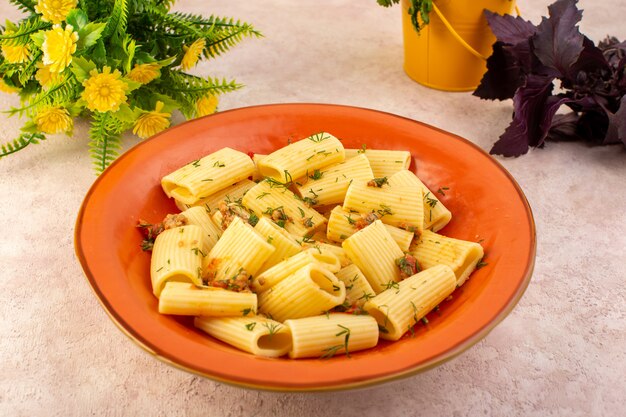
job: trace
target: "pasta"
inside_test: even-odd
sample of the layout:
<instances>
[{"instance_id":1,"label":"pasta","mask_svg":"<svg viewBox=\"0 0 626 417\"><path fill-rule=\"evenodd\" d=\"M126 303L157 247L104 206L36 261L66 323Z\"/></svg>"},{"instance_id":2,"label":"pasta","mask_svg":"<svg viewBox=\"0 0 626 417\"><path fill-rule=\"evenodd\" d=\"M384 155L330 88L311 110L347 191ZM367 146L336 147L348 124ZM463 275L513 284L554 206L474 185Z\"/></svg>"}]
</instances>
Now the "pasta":
<instances>
[{"instance_id":1,"label":"pasta","mask_svg":"<svg viewBox=\"0 0 626 417\"><path fill-rule=\"evenodd\" d=\"M381 150L369 149L365 146L360 149L345 149L345 155L346 159L351 159L361 154L366 156L370 163L371 168L373 172L373 176L377 178L389 177L401 170L406 170L409 168L411 161L411 156L408 151L388 150Z\"/></svg>"},{"instance_id":2,"label":"pasta","mask_svg":"<svg viewBox=\"0 0 626 417\"><path fill-rule=\"evenodd\" d=\"M202 249L205 245L203 239L203 231L200 227L192 225L165 230L157 236L152 252L150 273L154 296L159 297L164 285L170 281L190 282L197 285L202 285L201 275L202 255Z\"/></svg>"},{"instance_id":3,"label":"pasta","mask_svg":"<svg viewBox=\"0 0 626 417\"><path fill-rule=\"evenodd\" d=\"M306 198L311 201L313 206L318 206L342 203L344 199L347 190L352 181L367 181L373 178L373 174L368 159L363 155L359 155L351 159L341 163L327 167L322 170L314 170L295 182L297 192L302 198Z\"/></svg>"},{"instance_id":4,"label":"pasta","mask_svg":"<svg viewBox=\"0 0 626 417\"><path fill-rule=\"evenodd\" d=\"M289 352L289 357L294 358L317 357L328 358L340 353L348 355L352 352L370 348L377 344L379 335L377 321L370 316L334 313L326 315L286 320L285 324L290 330L292 337L292 346Z\"/></svg>"},{"instance_id":5,"label":"pasta","mask_svg":"<svg viewBox=\"0 0 626 417\"><path fill-rule=\"evenodd\" d=\"M186 204L193 204L216 192L248 177L254 172L254 165L250 157L244 153L228 148L225 148L192 162L165 176L160 182L166 195Z\"/></svg>"},{"instance_id":6,"label":"pasta","mask_svg":"<svg viewBox=\"0 0 626 417\"><path fill-rule=\"evenodd\" d=\"M307 172L313 172L317 169L321 169L330 165L344 161L345 157L344 147L338 139L327 132L322 132L290 144L268 155L258 162L258 169L261 175L283 183L287 183L291 182L295 179L305 176Z\"/></svg>"},{"instance_id":7,"label":"pasta","mask_svg":"<svg viewBox=\"0 0 626 417\"><path fill-rule=\"evenodd\" d=\"M159 312L163 314L177 315L223 317L241 316L245 316L257 310L257 296L253 293L236 292L214 287L200 287L193 284L181 282L167 282L161 293L159 300Z\"/></svg>"},{"instance_id":8,"label":"pasta","mask_svg":"<svg viewBox=\"0 0 626 417\"><path fill-rule=\"evenodd\" d=\"M209 317L203 316L194 318L194 325L217 339L250 353L261 356L270 357L279 357L288 353L291 349L292 339L289 328L285 325L262 316L242 317Z\"/></svg>"},{"instance_id":9,"label":"pasta","mask_svg":"<svg viewBox=\"0 0 626 417\"><path fill-rule=\"evenodd\" d=\"M439 265L414 275L400 282L395 286L377 295L365 303L364 308L369 314L375 318L381 331L380 337L389 340L397 340L410 329L429 312L449 296L456 289L456 278L452 270L444 265Z\"/></svg>"},{"instance_id":10,"label":"pasta","mask_svg":"<svg viewBox=\"0 0 626 417\"><path fill-rule=\"evenodd\" d=\"M400 280L400 273L395 263L397 259L401 258L404 254L393 240L391 236L380 220L376 220L375 222L354 234L343 242L342 246L353 263L357 265L364 274L375 293L379 293Z\"/></svg>"},{"instance_id":11,"label":"pasta","mask_svg":"<svg viewBox=\"0 0 626 417\"><path fill-rule=\"evenodd\" d=\"M315 231L317 228L321 227L326 223L326 219L319 213L308 206L291 191L285 187L277 186L268 180L264 180L248 191L243 198L242 203L247 209L255 213L259 217L265 215L284 228L290 233L300 236L304 236Z\"/></svg>"},{"instance_id":12,"label":"pasta","mask_svg":"<svg viewBox=\"0 0 626 417\"><path fill-rule=\"evenodd\" d=\"M376 187L378 186L371 186L363 182L353 182L348 188L343 205L343 209L348 211L353 210L362 214L372 213L386 224L396 226L416 231L420 234L423 229L423 215L422 190L414 187L398 186L394 187L388 186Z\"/></svg>"},{"instance_id":13,"label":"pasta","mask_svg":"<svg viewBox=\"0 0 626 417\"><path fill-rule=\"evenodd\" d=\"M170 213L160 222L137 221L145 237L141 248L152 251L150 278L160 314L193 316L195 327L230 346L252 354L272 358L330 358L337 355L349 357L354 352L377 346L379 339L398 340L452 293L480 266L485 252L481 245L436 233L450 221L452 214L409 168L411 157L410 152L395 150L345 149L338 138L323 132L290 144L267 155L256 154L252 157L227 147L212 153L163 176L161 185L166 195L174 199L180 213Z\"/></svg>"},{"instance_id":14,"label":"pasta","mask_svg":"<svg viewBox=\"0 0 626 417\"><path fill-rule=\"evenodd\" d=\"M449 266L454 272L457 278L457 286L461 286L473 271L484 256L484 251L482 247L479 243L450 238L427 230L426 229L412 249L412 254L417 257L424 268L429 268L441 264Z\"/></svg>"},{"instance_id":15,"label":"pasta","mask_svg":"<svg viewBox=\"0 0 626 417\"><path fill-rule=\"evenodd\" d=\"M434 193L429 190L415 174L407 170L402 170L397 172L389 178L389 182L390 186L413 186L421 189L423 195L424 229L430 229L435 232L446 226L451 219L451 213L437 197Z\"/></svg>"},{"instance_id":16,"label":"pasta","mask_svg":"<svg viewBox=\"0 0 626 417\"><path fill-rule=\"evenodd\" d=\"M307 317L321 314L344 302L345 296L345 285L330 272L318 264L312 263L305 266L259 295L259 307L261 312L281 322L288 319Z\"/></svg>"},{"instance_id":17,"label":"pasta","mask_svg":"<svg viewBox=\"0 0 626 417\"><path fill-rule=\"evenodd\" d=\"M218 242L204 259L203 264L204 272L211 281L224 282L227 287L231 285L242 275L250 276L256 274L263 264L276 249L271 245L250 226L238 217L235 217ZM253 252L256 256L249 256Z\"/></svg>"}]
</instances>

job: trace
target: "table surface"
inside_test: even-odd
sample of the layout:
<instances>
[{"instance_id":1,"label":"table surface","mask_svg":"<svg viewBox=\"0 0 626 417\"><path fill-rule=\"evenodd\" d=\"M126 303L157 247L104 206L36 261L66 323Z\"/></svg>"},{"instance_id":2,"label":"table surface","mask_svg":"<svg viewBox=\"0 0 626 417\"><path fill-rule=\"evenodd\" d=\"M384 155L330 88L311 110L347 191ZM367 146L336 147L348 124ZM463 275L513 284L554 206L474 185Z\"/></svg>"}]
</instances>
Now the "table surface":
<instances>
[{"instance_id":1,"label":"table surface","mask_svg":"<svg viewBox=\"0 0 626 417\"><path fill-rule=\"evenodd\" d=\"M398 415L599 416L624 415L626 392L626 256L626 151L618 146L590 148L579 143L554 143L516 159L497 158L519 182L533 209L537 228L538 246L534 277L516 309L484 339L459 357L427 372L395 382L355 391L312 394L259 392L226 385L181 371L159 361L136 346L108 318L90 288L75 257L73 245L74 222L83 197L95 179L88 153L87 125L79 121L73 137L57 136L0 161L0 208L4 236L0 242L0 376L0 416L82 415L335 416ZM194 72L235 78L247 87L221 98L221 110L266 103L299 102L337 103L378 109L419 120L463 136L487 151L511 120L512 102L487 102L466 93L447 93L425 88L410 80L402 70L402 46L399 8L383 9L373 0L314 0L220 1L185 1L177 5L177 10L237 17L253 23L266 37L247 41L218 59L200 64ZM597 42L608 34L626 39L626 2L580 0L584 13L581 31ZM528 0L520 3L526 18L538 22L550 1ZM16 137L23 121L1 115L0 143ZM7 2L1 2L0 15L14 20L19 14ZM16 97L0 93L0 109L17 104ZM126 136L125 148L137 143L137 138Z\"/></svg>"}]
</instances>

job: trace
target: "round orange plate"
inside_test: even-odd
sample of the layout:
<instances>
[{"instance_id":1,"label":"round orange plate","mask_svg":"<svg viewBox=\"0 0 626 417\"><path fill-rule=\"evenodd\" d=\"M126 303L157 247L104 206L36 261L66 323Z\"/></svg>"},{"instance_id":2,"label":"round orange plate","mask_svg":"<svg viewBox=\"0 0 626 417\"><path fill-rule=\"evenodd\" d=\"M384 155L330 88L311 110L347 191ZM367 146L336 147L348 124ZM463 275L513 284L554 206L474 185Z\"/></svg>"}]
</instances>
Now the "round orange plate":
<instances>
[{"instance_id":1,"label":"round orange plate","mask_svg":"<svg viewBox=\"0 0 626 417\"><path fill-rule=\"evenodd\" d=\"M373 110L326 104L279 104L235 109L181 124L137 145L115 161L96 181L85 198L78 216L75 233L75 249L88 280L106 311L121 330L142 347L162 360L180 368L220 381L248 387L290 391L332 390L362 386L410 375L434 366L457 355L481 339L510 312L521 297L530 280L535 258L535 230L531 210L521 190L509 173L489 155L467 140L413 120ZM429 325L417 325L414 337L407 336L395 343L382 342L374 349L328 359L291 360L262 358L238 351L195 329L190 319L161 315L157 312L157 300L152 294L149 273L150 254L140 251L141 235L135 227L138 219L158 222L168 213L177 211L172 201L166 198L160 187L161 177L187 163L226 146L246 152L268 153L277 148L320 131L327 131L341 139L346 148L396 149L411 151L412 168L433 191L446 186L445 196L437 195L453 214L453 219L440 233L453 237L480 242L485 248L487 265L480 269L435 312L429 314Z\"/></svg>"}]
</instances>

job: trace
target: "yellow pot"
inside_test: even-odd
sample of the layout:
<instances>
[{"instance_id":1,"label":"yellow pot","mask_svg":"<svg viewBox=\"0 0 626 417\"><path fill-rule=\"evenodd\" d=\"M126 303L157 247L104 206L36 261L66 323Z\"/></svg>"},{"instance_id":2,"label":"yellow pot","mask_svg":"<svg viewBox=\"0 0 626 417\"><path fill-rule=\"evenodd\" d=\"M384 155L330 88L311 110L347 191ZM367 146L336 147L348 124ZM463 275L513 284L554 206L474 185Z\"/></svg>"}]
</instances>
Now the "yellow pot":
<instances>
[{"instance_id":1,"label":"yellow pot","mask_svg":"<svg viewBox=\"0 0 626 417\"><path fill-rule=\"evenodd\" d=\"M516 6L516 0L435 0L430 15L430 23L422 28L419 34L414 30L408 14L409 0L402 0L402 12L405 57L404 64L405 72L413 79L419 83L432 88L449 91L470 91L476 88L486 70L486 59L491 53L491 47L495 40L482 11L487 9L500 14L511 14Z\"/></svg>"}]
</instances>

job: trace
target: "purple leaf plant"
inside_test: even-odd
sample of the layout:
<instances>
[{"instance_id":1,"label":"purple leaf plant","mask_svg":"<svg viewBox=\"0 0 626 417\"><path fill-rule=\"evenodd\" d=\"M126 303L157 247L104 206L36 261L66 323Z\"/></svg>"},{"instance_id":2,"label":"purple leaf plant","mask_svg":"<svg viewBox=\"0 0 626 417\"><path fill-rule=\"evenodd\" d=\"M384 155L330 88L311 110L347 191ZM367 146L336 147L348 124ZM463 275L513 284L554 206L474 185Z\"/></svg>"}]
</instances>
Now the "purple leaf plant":
<instances>
[{"instance_id":1,"label":"purple leaf plant","mask_svg":"<svg viewBox=\"0 0 626 417\"><path fill-rule=\"evenodd\" d=\"M578 26L583 12L576 7L578 0L559 0L548 7L549 17L543 17L538 27L521 18L510 15L502 16L485 10L487 20L496 38L492 54L487 61L487 71L473 94L483 99L502 100L513 98L514 110L512 122L494 145L489 153L507 156L519 156L528 152L529 146L542 148L547 140L558 141L582 140L594 145L626 144L626 42L619 42L616 38L608 37L597 45L579 31ZM569 113L556 113L563 104L569 108ZM558 79L560 88L555 93L555 83Z\"/></svg>"}]
</instances>

